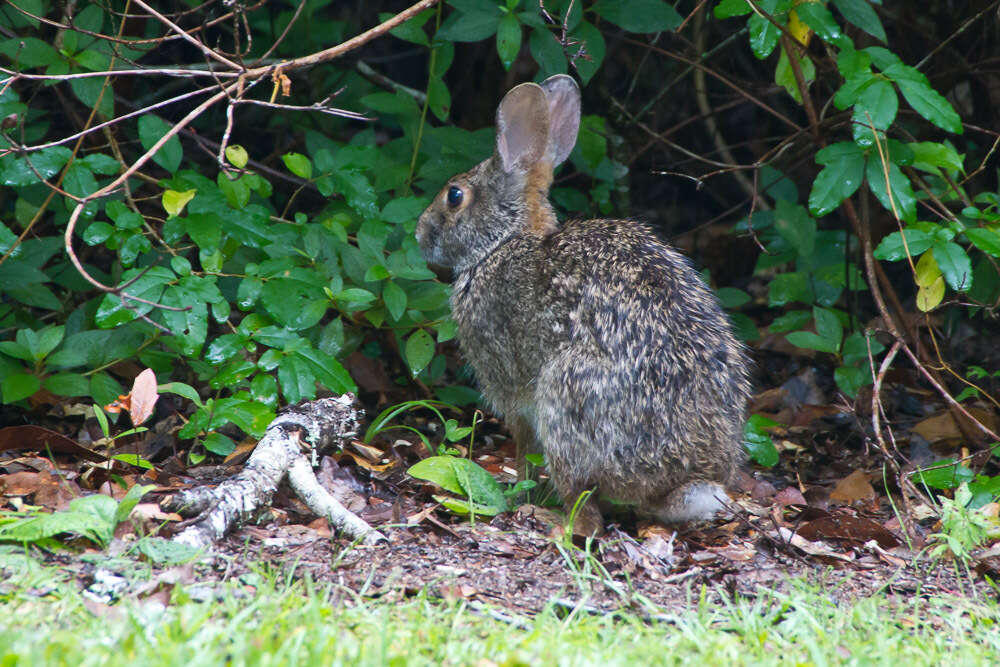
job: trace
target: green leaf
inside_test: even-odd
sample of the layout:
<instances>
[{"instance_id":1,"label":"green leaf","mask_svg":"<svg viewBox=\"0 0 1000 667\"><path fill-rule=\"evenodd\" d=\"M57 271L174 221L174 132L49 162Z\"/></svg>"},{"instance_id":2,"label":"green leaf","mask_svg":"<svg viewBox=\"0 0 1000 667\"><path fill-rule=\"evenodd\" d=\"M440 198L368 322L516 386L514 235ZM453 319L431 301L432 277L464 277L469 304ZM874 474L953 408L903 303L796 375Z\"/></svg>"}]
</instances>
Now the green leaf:
<instances>
[{"instance_id":1,"label":"green leaf","mask_svg":"<svg viewBox=\"0 0 1000 667\"><path fill-rule=\"evenodd\" d=\"M230 438L218 432L211 432L203 438L202 443L207 451L220 456L227 456L235 451L236 445Z\"/></svg>"},{"instance_id":2,"label":"green leaf","mask_svg":"<svg viewBox=\"0 0 1000 667\"><path fill-rule=\"evenodd\" d=\"M892 198L895 202L895 212L904 222L911 223L916 220L916 199L909 180L895 163L889 162L888 167L889 179L888 183L891 189ZM866 175L869 188L884 208L892 213L894 208L891 202L882 165L876 154L867 163Z\"/></svg>"},{"instance_id":3,"label":"green leaf","mask_svg":"<svg viewBox=\"0 0 1000 667\"><path fill-rule=\"evenodd\" d=\"M776 275L769 285L769 306L780 306L797 301L808 303L812 301L813 295L808 283L807 273L802 272L792 272Z\"/></svg>"},{"instance_id":4,"label":"green leaf","mask_svg":"<svg viewBox=\"0 0 1000 667\"><path fill-rule=\"evenodd\" d=\"M225 150L225 156L227 160L237 168L240 169L244 168L248 162L249 158L248 153L244 147L240 145L228 145Z\"/></svg>"},{"instance_id":5,"label":"green leaf","mask_svg":"<svg viewBox=\"0 0 1000 667\"><path fill-rule=\"evenodd\" d=\"M318 323L326 313L328 302L322 288L313 284L289 278L275 278L265 282L261 290L261 302L267 310L282 325L294 331L307 329Z\"/></svg>"},{"instance_id":6,"label":"green leaf","mask_svg":"<svg viewBox=\"0 0 1000 667\"><path fill-rule=\"evenodd\" d=\"M11 373L0 379L0 397L1 395L5 404L13 403L33 395L41 388L42 384L41 380L36 376L25 373Z\"/></svg>"},{"instance_id":7,"label":"green leaf","mask_svg":"<svg viewBox=\"0 0 1000 667\"><path fill-rule=\"evenodd\" d=\"M389 281L384 285L382 295L383 301L393 321L399 321L406 309L407 299L406 292L394 282Z\"/></svg>"},{"instance_id":8,"label":"green leaf","mask_svg":"<svg viewBox=\"0 0 1000 667\"><path fill-rule=\"evenodd\" d=\"M304 154L293 152L282 155L282 159L286 167L295 175L307 180L311 178L313 171L312 162Z\"/></svg>"},{"instance_id":9,"label":"green leaf","mask_svg":"<svg viewBox=\"0 0 1000 667\"><path fill-rule=\"evenodd\" d=\"M919 229L910 227L905 229L901 232L893 232L886 236L880 243L873 254L877 259L889 261L897 261L906 258L908 248L910 256L916 258L930 248L934 241L933 235Z\"/></svg>"},{"instance_id":10,"label":"green leaf","mask_svg":"<svg viewBox=\"0 0 1000 667\"><path fill-rule=\"evenodd\" d=\"M818 307L814 307L813 312L818 335L832 344L835 352L839 347L843 334L843 330L841 322L838 316L832 311L828 309Z\"/></svg>"},{"instance_id":11,"label":"green leaf","mask_svg":"<svg viewBox=\"0 0 1000 667\"><path fill-rule=\"evenodd\" d=\"M812 317L811 312L804 310L793 310L778 317L772 322L768 328L769 333L781 333L798 330L804 327Z\"/></svg>"},{"instance_id":12,"label":"green leaf","mask_svg":"<svg viewBox=\"0 0 1000 667\"><path fill-rule=\"evenodd\" d=\"M810 213L817 218L825 216L837 208L843 200L853 195L863 180L865 163L865 157L862 149L852 142L841 142L827 147L818 152L816 156L817 163L826 165L814 180L808 203Z\"/></svg>"},{"instance_id":13,"label":"green leaf","mask_svg":"<svg viewBox=\"0 0 1000 667\"><path fill-rule=\"evenodd\" d=\"M961 292L967 291L972 285L972 270L970 258L963 247L951 241L937 242L932 248L933 256L947 283L953 290Z\"/></svg>"},{"instance_id":14,"label":"green leaf","mask_svg":"<svg viewBox=\"0 0 1000 667\"><path fill-rule=\"evenodd\" d=\"M533 29L529 37L529 50L533 58L540 67L539 75L544 78L557 74L566 73L567 69L567 62L562 46L556 36L546 29Z\"/></svg>"},{"instance_id":15,"label":"green leaf","mask_svg":"<svg viewBox=\"0 0 1000 667\"><path fill-rule=\"evenodd\" d=\"M867 0L831 0L847 21L884 43L887 39L884 29L878 16Z\"/></svg>"},{"instance_id":16,"label":"green leaf","mask_svg":"<svg viewBox=\"0 0 1000 667\"><path fill-rule=\"evenodd\" d=\"M739 308L752 300L750 296L743 290L731 287L723 287L715 291L717 297L724 308L728 310Z\"/></svg>"},{"instance_id":17,"label":"green leaf","mask_svg":"<svg viewBox=\"0 0 1000 667\"><path fill-rule=\"evenodd\" d=\"M90 384L89 378L83 375L74 373L62 373L58 374L50 375L43 380L42 387L58 396L89 396Z\"/></svg>"},{"instance_id":18,"label":"green leaf","mask_svg":"<svg viewBox=\"0 0 1000 667\"><path fill-rule=\"evenodd\" d=\"M881 78L876 78L860 95L854 107L852 118L852 129L855 142L861 146L871 146L874 142L872 126L877 130L887 130L896 117L898 109L898 98L895 90L890 82Z\"/></svg>"},{"instance_id":19,"label":"green leaf","mask_svg":"<svg viewBox=\"0 0 1000 667\"><path fill-rule=\"evenodd\" d=\"M484 507L475 509L478 513L491 514L507 511L509 506L501 488L489 473L476 463L467 459L450 456L434 456L423 460L408 469L408 474L415 478L427 480L450 492L464 496L474 503Z\"/></svg>"},{"instance_id":20,"label":"green leaf","mask_svg":"<svg viewBox=\"0 0 1000 667\"><path fill-rule=\"evenodd\" d=\"M597 167L607 156L607 131L604 118L596 115L586 115L581 118L577 143L581 156L586 164L593 169Z\"/></svg>"},{"instance_id":21,"label":"green leaf","mask_svg":"<svg viewBox=\"0 0 1000 667\"><path fill-rule=\"evenodd\" d=\"M837 345L830 340L812 332L804 331L798 331L787 334L786 338L789 342L798 347L834 354L837 352Z\"/></svg>"},{"instance_id":22,"label":"green leaf","mask_svg":"<svg viewBox=\"0 0 1000 667\"><path fill-rule=\"evenodd\" d=\"M171 125L158 116L151 114L145 114L139 118L138 127L140 142L144 150L148 150L158 141L172 129ZM178 137L174 134L154 155L152 160L172 174L176 172L180 165L183 155L183 148Z\"/></svg>"},{"instance_id":23,"label":"green leaf","mask_svg":"<svg viewBox=\"0 0 1000 667\"><path fill-rule=\"evenodd\" d=\"M338 360L331 355L311 347L296 350L295 355L305 361L316 378L321 384L331 391L338 394L357 391L357 387L349 373Z\"/></svg>"},{"instance_id":24,"label":"green leaf","mask_svg":"<svg viewBox=\"0 0 1000 667\"><path fill-rule=\"evenodd\" d=\"M481 3L482 10L472 11L456 11L449 14L435 35L435 40L439 40L463 42L471 42L484 40L496 33L501 16L501 11L498 5L490 3Z\"/></svg>"},{"instance_id":25,"label":"green leaf","mask_svg":"<svg viewBox=\"0 0 1000 667\"><path fill-rule=\"evenodd\" d=\"M0 163L3 167L0 183L7 186L18 187L32 185L39 182L38 176L36 176L35 171L44 179L49 179L57 174L66 163L71 155L71 151L63 146L55 146L25 155L16 159L11 156L3 158Z\"/></svg>"},{"instance_id":26,"label":"green leaf","mask_svg":"<svg viewBox=\"0 0 1000 667\"><path fill-rule=\"evenodd\" d=\"M873 384L873 382L870 369L850 366L842 366L834 370L834 378L838 388L851 398L856 397L861 388Z\"/></svg>"},{"instance_id":27,"label":"green leaf","mask_svg":"<svg viewBox=\"0 0 1000 667\"><path fill-rule=\"evenodd\" d=\"M183 211L187 204L195 197L197 191L195 188L181 192L170 190L164 190L162 197L162 204L165 211L171 216L179 216Z\"/></svg>"},{"instance_id":28,"label":"green leaf","mask_svg":"<svg viewBox=\"0 0 1000 667\"><path fill-rule=\"evenodd\" d=\"M406 341L404 353L412 374L414 377L428 365L433 357L435 348L435 343L431 336L423 329L417 329Z\"/></svg>"},{"instance_id":29,"label":"green leaf","mask_svg":"<svg viewBox=\"0 0 1000 667\"><path fill-rule=\"evenodd\" d=\"M426 197L401 197L390 200L384 207L381 212L381 219L387 222L394 223L404 223L416 220L430 202Z\"/></svg>"},{"instance_id":30,"label":"green leaf","mask_svg":"<svg viewBox=\"0 0 1000 667\"><path fill-rule=\"evenodd\" d=\"M842 347L842 357L845 364L852 365L862 364L866 369L870 379L870 371L867 370L868 364L869 344L870 344L872 357L875 358L886 348L873 336L867 337L858 331L852 333L846 338Z\"/></svg>"},{"instance_id":31,"label":"green leaf","mask_svg":"<svg viewBox=\"0 0 1000 667\"><path fill-rule=\"evenodd\" d=\"M908 145L913 152L913 166L916 168L937 173L935 167L940 167L959 172L964 173L964 154L959 154L955 148L950 143L942 142L915 142Z\"/></svg>"},{"instance_id":32,"label":"green leaf","mask_svg":"<svg viewBox=\"0 0 1000 667\"><path fill-rule=\"evenodd\" d=\"M661 0L630 0L626 3L619 0L600 0L591 7L599 16L631 33L651 33L675 30L681 24L683 20L679 13L671 6Z\"/></svg>"},{"instance_id":33,"label":"green leaf","mask_svg":"<svg viewBox=\"0 0 1000 667\"><path fill-rule=\"evenodd\" d=\"M781 34L777 27L761 15L754 13L748 21L749 32L751 49L756 58L763 60L769 56L777 45ZM765 13L773 14L777 3L776 1L757 3Z\"/></svg>"},{"instance_id":34,"label":"green leaf","mask_svg":"<svg viewBox=\"0 0 1000 667\"><path fill-rule=\"evenodd\" d=\"M925 484L932 488L945 490L955 488L964 483L971 482L975 477L974 471L965 466L957 463L951 458L947 458L935 462L926 468L911 473L914 483Z\"/></svg>"},{"instance_id":35,"label":"green leaf","mask_svg":"<svg viewBox=\"0 0 1000 667\"><path fill-rule=\"evenodd\" d=\"M994 257L1000 257L1000 230L994 227L988 227L984 228L968 228L963 232L973 245L984 252Z\"/></svg>"},{"instance_id":36,"label":"green leaf","mask_svg":"<svg viewBox=\"0 0 1000 667\"><path fill-rule=\"evenodd\" d=\"M586 21L581 21L571 36L581 43L573 49L582 48L587 56L589 56L589 60L582 57L577 58L574 64L583 84L586 85L598 70L603 62L606 52L606 45L602 34L595 26ZM572 48L571 55L575 52Z\"/></svg>"},{"instance_id":37,"label":"green leaf","mask_svg":"<svg viewBox=\"0 0 1000 667\"><path fill-rule=\"evenodd\" d=\"M751 459L760 465L771 468L779 462L779 454L767 429L778 425L777 422L758 415L751 415L745 426L744 440L744 446Z\"/></svg>"},{"instance_id":38,"label":"green leaf","mask_svg":"<svg viewBox=\"0 0 1000 667\"><path fill-rule=\"evenodd\" d=\"M427 35L423 28L427 21L435 13L431 10L425 10L390 31L390 34L400 39L423 46L429 46L429 41ZM393 17L394 14L382 11L379 15L379 20L383 22Z\"/></svg>"},{"instance_id":39,"label":"green leaf","mask_svg":"<svg viewBox=\"0 0 1000 667\"><path fill-rule=\"evenodd\" d=\"M944 130L959 134L963 132L961 120L948 100L932 88L926 76L915 68L901 64L895 64L884 70L884 74L893 80L899 87L904 97L913 109L930 122Z\"/></svg>"},{"instance_id":40,"label":"green leaf","mask_svg":"<svg viewBox=\"0 0 1000 667\"><path fill-rule=\"evenodd\" d=\"M146 494L157 487L154 485L146 485L134 484L128 491L121 501L118 502L113 519L113 525L115 526L128 518L132 511ZM153 467L147 463L146 467L150 469Z\"/></svg>"},{"instance_id":41,"label":"green leaf","mask_svg":"<svg viewBox=\"0 0 1000 667\"><path fill-rule=\"evenodd\" d=\"M724 19L736 16L743 16L749 14L753 11L747 0L721 0L714 9L714 16L719 19Z\"/></svg>"},{"instance_id":42,"label":"green leaf","mask_svg":"<svg viewBox=\"0 0 1000 667\"><path fill-rule=\"evenodd\" d=\"M35 37L13 37L0 42L0 52L8 57L12 64L16 63L23 68L45 67L60 61L60 55L51 44ZM45 14L44 10L41 15Z\"/></svg>"},{"instance_id":43,"label":"green leaf","mask_svg":"<svg viewBox=\"0 0 1000 667\"><path fill-rule=\"evenodd\" d=\"M816 222L809 215L804 207L779 199L776 206L775 227L780 235L796 250L800 256L807 257L811 256L815 247L816 231Z\"/></svg>"},{"instance_id":44,"label":"green leaf","mask_svg":"<svg viewBox=\"0 0 1000 667\"><path fill-rule=\"evenodd\" d=\"M823 2L803 2L795 5L795 11L800 20L808 26L825 42L835 42L842 37L841 28Z\"/></svg>"},{"instance_id":45,"label":"green leaf","mask_svg":"<svg viewBox=\"0 0 1000 667\"><path fill-rule=\"evenodd\" d=\"M520 50L522 39L522 27L516 16L511 13L507 13L499 21L496 33L497 51L504 69L509 70Z\"/></svg>"}]
</instances>

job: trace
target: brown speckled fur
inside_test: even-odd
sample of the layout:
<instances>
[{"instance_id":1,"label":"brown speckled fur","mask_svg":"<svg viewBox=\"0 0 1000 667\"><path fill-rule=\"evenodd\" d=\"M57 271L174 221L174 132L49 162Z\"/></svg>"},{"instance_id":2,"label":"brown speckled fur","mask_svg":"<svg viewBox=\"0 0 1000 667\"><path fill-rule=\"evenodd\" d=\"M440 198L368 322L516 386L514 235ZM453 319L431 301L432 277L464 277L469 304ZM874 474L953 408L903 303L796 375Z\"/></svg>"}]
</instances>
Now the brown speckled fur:
<instances>
[{"instance_id":1,"label":"brown speckled fur","mask_svg":"<svg viewBox=\"0 0 1000 667\"><path fill-rule=\"evenodd\" d=\"M552 109L551 118L579 119L579 92L571 78L559 75L541 84L522 84L508 93L498 110L498 127L512 134L492 158L452 180L419 219L417 235L427 261L454 268L452 304L462 350L476 372L483 394L521 436L524 451L541 445L552 476L567 503L590 488L663 518L687 516L688 491L707 481L709 489L730 482L743 457L742 433L749 390L746 357L715 297L683 256L659 241L644 224L627 220L573 220L559 226L547 197L553 166L564 160L575 141L576 125L565 132L553 127L544 132L549 144L540 160L538 146L511 153L507 146L529 144L538 123L548 124L547 105L575 103L576 109ZM590 529L600 530L600 517L592 503L581 518ZM447 196L452 185L463 190L462 204L449 207Z\"/></svg>"}]
</instances>

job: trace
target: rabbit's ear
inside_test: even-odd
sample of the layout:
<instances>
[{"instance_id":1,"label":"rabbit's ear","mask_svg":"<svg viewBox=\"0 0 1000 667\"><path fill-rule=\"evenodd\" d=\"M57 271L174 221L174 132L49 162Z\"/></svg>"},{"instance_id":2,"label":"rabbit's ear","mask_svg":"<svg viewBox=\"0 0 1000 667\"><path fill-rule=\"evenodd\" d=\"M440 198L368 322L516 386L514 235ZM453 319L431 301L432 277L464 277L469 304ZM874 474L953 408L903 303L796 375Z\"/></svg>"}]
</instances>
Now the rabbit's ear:
<instances>
[{"instance_id":1,"label":"rabbit's ear","mask_svg":"<svg viewBox=\"0 0 1000 667\"><path fill-rule=\"evenodd\" d=\"M573 78L563 73L547 78L541 85L547 97L549 109L549 147L553 167L562 163L570 154L576 142L580 121L581 107L579 87Z\"/></svg>"},{"instance_id":2,"label":"rabbit's ear","mask_svg":"<svg viewBox=\"0 0 1000 667\"><path fill-rule=\"evenodd\" d=\"M515 167L525 169L545 158L548 146L549 124L549 107L546 96L541 87L533 83L523 83L508 91L497 109L497 145L496 150L501 160L504 171L511 172Z\"/></svg>"}]
</instances>

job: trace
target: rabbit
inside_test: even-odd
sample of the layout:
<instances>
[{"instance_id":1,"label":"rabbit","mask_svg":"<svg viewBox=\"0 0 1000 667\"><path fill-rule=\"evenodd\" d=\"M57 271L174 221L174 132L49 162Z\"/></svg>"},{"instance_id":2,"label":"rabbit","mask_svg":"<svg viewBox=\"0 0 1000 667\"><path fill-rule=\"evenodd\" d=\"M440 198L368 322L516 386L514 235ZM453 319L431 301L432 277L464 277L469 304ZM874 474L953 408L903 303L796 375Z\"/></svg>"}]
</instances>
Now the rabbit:
<instances>
[{"instance_id":1,"label":"rabbit","mask_svg":"<svg viewBox=\"0 0 1000 667\"><path fill-rule=\"evenodd\" d=\"M580 90L571 76L556 75L539 84L524 83L509 90L497 109L495 153L487 160L450 180L419 218L415 234L426 262L453 269L451 304L461 351L474 370L485 400L505 418L517 442L519 462L528 451L543 451L550 475L568 509L586 489L636 506L641 513L668 524L712 518L728 501L725 491L743 460L743 430L750 389L747 358L718 302L685 257L659 240L645 224L630 220L573 220L560 224L548 199L554 168L567 159L576 142L580 119ZM598 535L604 527L594 495L577 510L574 532Z\"/></svg>"}]
</instances>

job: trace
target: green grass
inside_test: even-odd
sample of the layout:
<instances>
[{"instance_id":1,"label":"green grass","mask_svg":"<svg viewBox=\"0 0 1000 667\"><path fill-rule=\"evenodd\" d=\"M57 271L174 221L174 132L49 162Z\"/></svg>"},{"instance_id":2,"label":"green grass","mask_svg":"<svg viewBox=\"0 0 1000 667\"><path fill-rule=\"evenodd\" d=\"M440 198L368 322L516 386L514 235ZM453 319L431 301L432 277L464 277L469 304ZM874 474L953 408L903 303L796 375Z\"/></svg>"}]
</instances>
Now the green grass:
<instances>
[{"instance_id":1,"label":"green grass","mask_svg":"<svg viewBox=\"0 0 1000 667\"><path fill-rule=\"evenodd\" d=\"M0 665L287 665L666 665L808 664L975 665L1000 664L1000 607L994 602L949 598L894 600L882 595L841 607L829 601L821 588L797 583L788 595L768 594L754 601L740 600L721 606L702 601L695 590L689 610L648 610L662 619L652 621L633 614L598 616L552 608L534 618L518 617L511 623L495 620L488 609L474 609L467 603L438 601L421 595L398 603L360 599L348 591L288 580L284 575L258 574L247 581L219 585L217 600L196 602L197 585L176 586L168 606L128 599L114 606L116 613L97 616L87 609L76 583L60 571L10 553L0 553L0 572L20 575L0 583Z\"/></svg>"}]
</instances>

